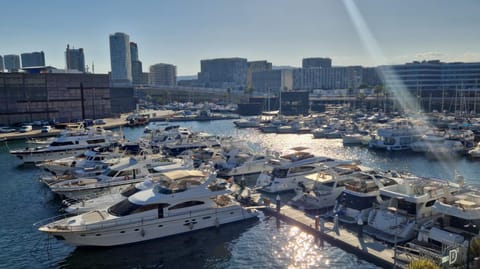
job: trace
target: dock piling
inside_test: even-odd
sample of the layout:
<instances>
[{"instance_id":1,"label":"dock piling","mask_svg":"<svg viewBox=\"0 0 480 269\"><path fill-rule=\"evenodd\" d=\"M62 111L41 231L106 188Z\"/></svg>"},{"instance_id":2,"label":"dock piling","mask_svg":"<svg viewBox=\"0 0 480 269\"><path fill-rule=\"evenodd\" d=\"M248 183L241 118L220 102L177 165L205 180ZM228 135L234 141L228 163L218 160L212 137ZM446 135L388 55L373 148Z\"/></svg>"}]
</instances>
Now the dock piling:
<instances>
[{"instance_id":1,"label":"dock piling","mask_svg":"<svg viewBox=\"0 0 480 269\"><path fill-rule=\"evenodd\" d=\"M337 235L340 235L339 228L339 223L338 214L335 214L334 219L334 229Z\"/></svg>"}]
</instances>

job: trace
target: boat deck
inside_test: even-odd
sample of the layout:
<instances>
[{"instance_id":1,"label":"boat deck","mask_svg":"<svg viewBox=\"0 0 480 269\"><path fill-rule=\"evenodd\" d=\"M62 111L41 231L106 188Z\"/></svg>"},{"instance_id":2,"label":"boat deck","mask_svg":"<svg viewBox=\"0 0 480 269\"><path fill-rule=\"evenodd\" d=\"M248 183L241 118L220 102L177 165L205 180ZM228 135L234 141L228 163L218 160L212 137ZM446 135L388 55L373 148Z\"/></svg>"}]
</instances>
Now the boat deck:
<instances>
[{"instance_id":1,"label":"boat deck","mask_svg":"<svg viewBox=\"0 0 480 269\"><path fill-rule=\"evenodd\" d=\"M273 207L267 207L264 209L265 213L275 216L287 223L299 226L305 231L331 244L355 255L374 264L383 268L392 268L394 264L394 250L387 245L375 240L368 236L363 234L359 228L355 229L349 229L345 226L339 225L338 230L332 221L324 221L324 229L322 230L321 225L316 224L316 220L308 216L302 211L294 208L288 205L283 205L278 213ZM397 264L398 268L405 268L404 264Z\"/></svg>"}]
</instances>

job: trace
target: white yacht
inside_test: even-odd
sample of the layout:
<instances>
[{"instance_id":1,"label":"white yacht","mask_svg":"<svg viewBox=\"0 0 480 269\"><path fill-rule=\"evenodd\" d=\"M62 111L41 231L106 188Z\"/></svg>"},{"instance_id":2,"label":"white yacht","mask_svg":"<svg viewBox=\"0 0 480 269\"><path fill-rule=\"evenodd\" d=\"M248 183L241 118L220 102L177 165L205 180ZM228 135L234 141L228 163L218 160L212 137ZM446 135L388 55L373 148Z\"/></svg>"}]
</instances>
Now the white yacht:
<instances>
[{"instance_id":1,"label":"white yacht","mask_svg":"<svg viewBox=\"0 0 480 269\"><path fill-rule=\"evenodd\" d=\"M218 175L225 178L230 178L237 179L243 177L258 175L263 171L270 169L269 161L274 157L263 154L253 154L244 152L235 155L231 161L232 158L227 159L228 167L220 170Z\"/></svg>"},{"instance_id":2,"label":"white yacht","mask_svg":"<svg viewBox=\"0 0 480 269\"><path fill-rule=\"evenodd\" d=\"M257 178L256 187L261 191L269 193L275 193L295 190L295 188L301 184L306 184L311 180L305 176L311 175L323 170L327 167L333 167L342 164L356 164L352 161L341 161L326 157L315 156L309 153L300 151L293 153L290 155L285 155L280 158L275 160L273 159L269 162L272 168L262 172Z\"/></svg>"},{"instance_id":3,"label":"white yacht","mask_svg":"<svg viewBox=\"0 0 480 269\"><path fill-rule=\"evenodd\" d=\"M93 169L98 170L103 170L112 165L118 163L123 154L116 152L111 152L107 151L87 150L80 156L72 156L54 160L45 161L35 165L54 175L61 175L66 174L78 169L85 169L89 170Z\"/></svg>"},{"instance_id":4,"label":"white yacht","mask_svg":"<svg viewBox=\"0 0 480 269\"><path fill-rule=\"evenodd\" d=\"M142 157L130 157L116 165L109 167L100 176L89 178L82 178L67 180L49 185L50 189L59 195L72 199L82 200L97 197L102 194L119 192L134 184L144 181L147 176L157 173L180 169L192 168L194 163L187 162L183 159L169 159L162 156L159 157L147 155Z\"/></svg>"},{"instance_id":5,"label":"white yacht","mask_svg":"<svg viewBox=\"0 0 480 269\"><path fill-rule=\"evenodd\" d=\"M216 174L212 174L210 178L200 186L194 187L188 187L189 184L183 184L179 182L163 186L158 185L153 188L139 192L105 210L96 210L76 216L62 219L41 226L45 221L37 224L39 230L52 235L56 238L74 246L112 246L132 243L165 237L221 225L233 222L249 219L257 216L257 211L250 209L245 209L229 195L230 191L217 185L210 185Z\"/></svg>"},{"instance_id":6,"label":"white yacht","mask_svg":"<svg viewBox=\"0 0 480 269\"><path fill-rule=\"evenodd\" d=\"M390 151L406 150L409 149L411 144L420 138L420 133L417 129L413 127L406 121L398 121L393 123L391 127L381 128L377 129L376 134L373 134L369 143L369 148L380 149L384 149Z\"/></svg>"},{"instance_id":7,"label":"white yacht","mask_svg":"<svg viewBox=\"0 0 480 269\"><path fill-rule=\"evenodd\" d=\"M447 139L443 136L432 134L425 134L418 140L412 143L411 143L410 147L412 151L417 152L429 153L450 154L461 153L465 151L465 147L460 140Z\"/></svg>"},{"instance_id":8,"label":"white yacht","mask_svg":"<svg viewBox=\"0 0 480 269\"><path fill-rule=\"evenodd\" d=\"M362 171L346 175L350 179L344 183L345 189L337 199L334 206L333 213L338 215L339 220L346 223L363 225L365 223L374 203L378 201L379 197L379 189L384 187L398 184L399 182L403 182L403 178L398 173L390 171L390 172Z\"/></svg>"},{"instance_id":9,"label":"white yacht","mask_svg":"<svg viewBox=\"0 0 480 269\"><path fill-rule=\"evenodd\" d=\"M304 210L319 210L333 207L337 198L345 189L345 183L351 179L347 175L362 169L356 165L340 165L335 167L329 168L326 167L323 171L311 175L305 176L312 181L305 184L300 184L295 190L296 196L289 201L288 204Z\"/></svg>"},{"instance_id":10,"label":"white yacht","mask_svg":"<svg viewBox=\"0 0 480 269\"><path fill-rule=\"evenodd\" d=\"M480 143L478 143L474 148L470 149L467 153L469 157L475 158L479 158L480 156Z\"/></svg>"},{"instance_id":11,"label":"white yacht","mask_svg":"<svg viewBox=\"0 0 480 269\"><path fill-rule=\"evenodd\" d=\"M220 143L217 136L211 134L205 133L196 133L186 138L181 139L176 142L164 144L163 151L167 154L171 156L176 156L186 151L194 149L212 147L220 147Z\"/></svg>"},{"instance_id":12,"label":"white yacht","mask_svg":"<svg viewBox=\"0 0 480 269\"><path fill-rule=\"evenodd\" d=\"M136 193L148 189L153 188L155 184L168 182L181 181L189 181L191 185L197 185L204 181L206 176L209 176L205 171L186 169L184 170L177 170L161 173L148 177L143 181L129 187L118 193L105 194L96 198L85 200L72 202L71 204L67 199L62 202L68 206L64 210L69 213L76 214L80 214L99 209L103 209L123 200Z\"/></svg>"},{"instance_id":13,"label":"white yacht","mask_svg":"<svg viewBox=\"0 0 480 269\"><path fill-rule=\"evenodd\" d=\"M414 250L414 252L422 254L428 254L435 260L442 260L442 257L449 256L451 249L457 249L458 259L449 265L453 268L456 266L463 266L455 268L464 268L466 253L469 247L474 245L474 240L478 243L480 231L480 188L472 186L463 186L459 192L448 197L443 198L436 201L432 208L433 212L440 215L429 223L424 224L419 230L417 239L411 242L407 243L407 247ZM479 268L474 265L470 268Z\"/></svg>"},{"instance_id":14,"label":"white yacht","mask_svg":"<svg viewBox=\"0 0 480 269\"><path fill-rule=\"evenodd\" d=\"M433 214L432 207L437 200L451 196L451 194L459 189L458 184L438 180L412 177L399 184L385 187L379 190L382 202L369 213L367 225L363 228L364 232L373 236L378 239L391 243L399 243L408 241L416 237L416 233L420 226L432 219Z\"/></svg>"},{"instance_id":15,"label":"white yacht","mask_svg":"<svg viewBox=\"0 0 480 269\"><path fill-rule=\"evenodd\" d=\"M37 163L49 160L53 160L71 156L81 155L88 149L98 147L107 147L119 141L122 138L117 134L99 127L87 129L69 130L64 131L61 135L55 139L49 144L45 146L30 148L11 150L10 153L14 155L25 163Z\"/></svg>"},{"instance_id":16,"label":"white yacht","mask_svg":"<svg viewBox=\"0 0 480 269\"><path fill-rule=\"evenodd\" d=\"M238 128L256 128L260 126L260 121L258 118L254 117L253 118L249 118L241 119L233 121L234 125Z\"/></svg>"}]
</instances>

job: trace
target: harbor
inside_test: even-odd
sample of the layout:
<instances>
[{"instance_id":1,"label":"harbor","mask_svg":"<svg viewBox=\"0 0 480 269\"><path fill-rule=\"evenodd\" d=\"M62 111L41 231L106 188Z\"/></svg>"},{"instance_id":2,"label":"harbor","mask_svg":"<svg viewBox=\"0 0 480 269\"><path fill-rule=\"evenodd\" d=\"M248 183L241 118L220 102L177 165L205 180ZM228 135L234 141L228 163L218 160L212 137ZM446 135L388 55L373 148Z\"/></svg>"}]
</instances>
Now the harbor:
<instances>
[{"instance_id":1,"label":"harbor","mask_svg":"<svg viewBox=\"0 0 480 269\"><path fill-rule=\"evenodd\" d=\"M250 143L268 147L273 150L283 150L301 145L309 148L315 153L341 159L361 159L364 165L381 169L397 169L401 167L415 174L431 177L453 179L455 175L454 170L461 171L468 182L475 182L476 171L473 165L474 161L466 159L455 159L450 162L451 168L446 170L442 162L438 160L430 160L417 154L397 152L379 152L360 147L344 147L340 139L313 139L310 134L263 134L259 131L254 129L240 129L232 128L233 124L232 120L222 120L224 121L200 122L188 122L181 125L197 130L213 132L218 135L245 137ZM305 213L301 208L289 206L288 201L292 198L291 194L281 194L281 207L280 212L276 212L275 203L275 195L266 195L271 202L271 207L263 209L265 216L260 216L260 222L254 226L269 224L269 215L280 220L280 227L297 227L304 233L311 235L311 243L317 253L329 252L332 248L345 251L354 255L349 258L347 264L351 262L362 264L362 260L382 268L392 268L394 263L394 255L393 246L377 240L362 232L354 225L336 224L333 215ZM54 264L64 255L60 254L73 250L63 243L50 240L46 241L37 232L33 231L37 240L35 251L45 258L40 250L45 247L47 241L49 246L53 245L55 250L48 252L51 258L44 260L47 264ZM12 160L10 155L4 163L7 174L20 175L25 173L31 177L21 181L23 185L32 184L41 172L34 167L18 166L18 161ZM58 208L58 202L45 188L37 184L33 191L40 206L47 210L45 217L53 215ZM143 136L143 127L127 128L121 130L127 138L134 141ZM400 256L404 261L398 262L397 266L405 266L408 262L404 253ZM8 147L20 146L21 141L7 141ZM38 213L34 213L30 224L42 219ZM436 168L427 171L423 168L427 164ZM159 126L152 122L148 126L152 128ZM161 242L166 239L154 240ZM289 263L288 259L282 262ZM341 262L338 267L342 267Z\"/></svg>"}]
</instances>

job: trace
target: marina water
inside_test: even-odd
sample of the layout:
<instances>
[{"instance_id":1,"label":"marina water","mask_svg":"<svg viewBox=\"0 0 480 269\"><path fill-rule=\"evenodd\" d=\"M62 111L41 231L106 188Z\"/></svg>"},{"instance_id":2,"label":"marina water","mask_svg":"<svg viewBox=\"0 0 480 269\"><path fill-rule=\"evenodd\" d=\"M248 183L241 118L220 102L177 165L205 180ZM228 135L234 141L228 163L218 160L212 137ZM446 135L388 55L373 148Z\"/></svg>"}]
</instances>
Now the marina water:
<instances>
[{"instance_id":1,"label":"marina water","mask_svg":"<svg viewBox=\"0 0 480 269\"><path fill-rule=\"evenodd\" d=\"M60 201L44 186L36 179L43 171L32 166L24 166L13 156L8 153L8 149L17 148L25 146L21 140L0 145L0 268L354 268L376 268L375 266L337 248L326 244L322 247L313 237L293 226L278 222L275 218L260 215L260 219L226 225L219 227L137 244L108 248L73 248L38 231L31 225L38 221L60 214ZM375 168L408 171L420 176L443 178L453 180L456 173L461 174L470 183L480 183L477 177L480 173L479 162L462 157L445 156L441 159L428 158L421 154L373 151L363 147L344 147L341 140L313 139L311 134L263 134L253 129L236 129L231 120L205 122L186 122L178 124L196 131L202 131L224 136L233 136L246 140L253 148L281 151L297 146L309 147L312 153L342 159L359 159L363 165ZM123 128L122 131L127 138L134 140L143 134L143 128ZM150 128L156 128L156 124L151 123Z\"/></svg>"}]
</instances>

